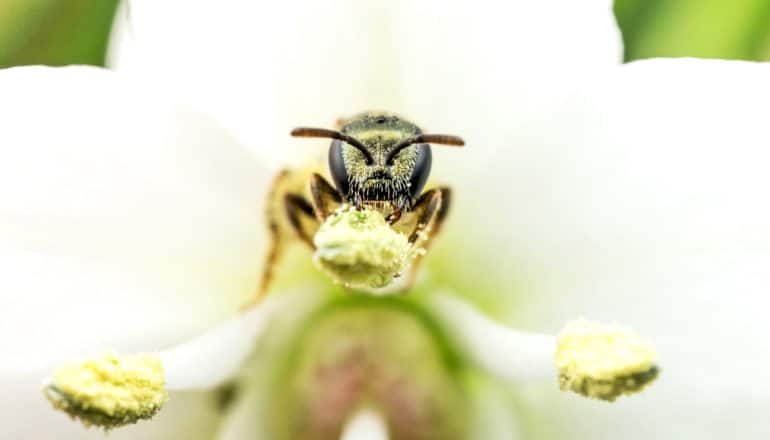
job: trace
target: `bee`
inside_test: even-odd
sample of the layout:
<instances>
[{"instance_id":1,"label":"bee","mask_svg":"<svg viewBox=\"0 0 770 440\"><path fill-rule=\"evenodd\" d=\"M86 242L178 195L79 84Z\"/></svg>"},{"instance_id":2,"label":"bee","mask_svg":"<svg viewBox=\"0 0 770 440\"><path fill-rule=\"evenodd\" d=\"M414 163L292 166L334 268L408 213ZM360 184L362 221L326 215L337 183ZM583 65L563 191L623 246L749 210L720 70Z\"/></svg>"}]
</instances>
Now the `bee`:
<instances>
[{"instance_id":1,"label":"bee","mask_svg":"<svg viewBox=\"0 0 770 440\"><path fill-rule=\"evenodd\" d=\"M273 276L273 270L287 241L296 236L314 250L313 238L320 225L342 205L347 204L358 209L375 209L383 215L393 228L406 235L410 243L414 244L419 241L423 249L427 249L438 232L449 211L451 190L444 186L423 191L428 180L432 162L431 144L464 146L463 139L450 135L424 134L417 125L394 114L383 112L366 112L337 123L338 131L320 128L298 127L291 131L292 137L309 138L327 138L332 140L328 152L328 167L333 185L318 173L285 170L276 177L268 196L267 216L270 235L270 242L256 301L266 294ZM413 281L419 261L414 260L407 286Z\"/></svg>"}]
</instances>

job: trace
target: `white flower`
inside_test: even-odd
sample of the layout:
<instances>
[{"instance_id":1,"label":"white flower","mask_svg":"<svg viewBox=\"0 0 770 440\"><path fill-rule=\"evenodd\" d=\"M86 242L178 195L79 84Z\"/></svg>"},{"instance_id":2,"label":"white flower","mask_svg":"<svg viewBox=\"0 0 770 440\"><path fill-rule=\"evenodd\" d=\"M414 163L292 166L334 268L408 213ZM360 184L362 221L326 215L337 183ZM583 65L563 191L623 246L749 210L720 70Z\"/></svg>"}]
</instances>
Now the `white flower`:
<instances>
[{"instance_id":1,"label":"white flower","mask_svg":"<svg viewBox=\"0 0 770 440\"><path fill-rule=\"evenodd\" d=\"M125 352L166 348L204 332L233 312L254 289L265 242L261 204L267 183L283 159L324 153L322 144L293 147L286 134L294 124L328 126L336 117L375 107L401 112L428 128L464 135L468 149L437 154L435 175L456 188L451 223L430 255L415 295L471 363L513 384L511 392L485 387L474 398L480 438L681 438L754 438L770 429L762 411L770 402L764 364L770 357L766 319L770 210L766 205L769 133L764 129L764 108L770 97L767 64L661 59L618 66L620 50L608 3L561 2L499 3L349 3L307 2L247 10L241 3L133 2L131 11L134 41L125 38L114 54L119 74L84 68L18 68L0 72L0 152L0 242L2 246L0 376L5 393L0 434L12 438L71 438L98 437L50 410L37 391L39 380L64 358L109 347ZM664 368L660 383L644 394L611 406L556 393L553 381L519 384L539 355L520 346L514 333L451 297L456 294L503 322L553 335L565 320L581 315L632 324L657 343ZM168 352L197 366L168 374L169 387L191 388L221 383L258 339L257 360L291 345L292 325L302 325L328 285L313 277L307 286L276 294L269 307L240 316L197 342ZM245 373L252 378L222 420L208 393L176 393L156 420L115 432L117 438L247 438L259 430L276 387L263 372L275 363L262 360ZM382 428L365 413L349 422L350 431ZM170 103L181 100L217 119L227 131L207 117ZM159 12L157 8L170 8L174 25ZM519 355L534 355L521 366Z\"/></svg>"}]
</instances>

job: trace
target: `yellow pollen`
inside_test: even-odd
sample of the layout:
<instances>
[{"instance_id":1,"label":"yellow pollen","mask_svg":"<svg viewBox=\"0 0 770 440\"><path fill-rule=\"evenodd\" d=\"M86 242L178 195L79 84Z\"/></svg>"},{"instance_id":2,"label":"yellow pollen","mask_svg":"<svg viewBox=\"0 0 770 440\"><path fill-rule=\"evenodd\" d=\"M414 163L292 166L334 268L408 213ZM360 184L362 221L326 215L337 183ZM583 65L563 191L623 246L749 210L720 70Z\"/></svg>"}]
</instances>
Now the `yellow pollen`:
<instances>
[{"instance_id":1,"label":"yellow pollen","mask_svg":"<svg viewBox=\"0 0 770 440\"><path fill-rule=\"evenodd\" d=\"M585 396L613 402L620 395L634 393L640 391L657 377L659 371L656 362L657 355L654 347L627 328L616 325L605 325L582 319L568 323L558 336L557 341L556 363L559 373L560 388L578 393Z\"/></svg>"},{"instance_id":2,"label":"yellow pollen","mask_svg":"<svg viewBox=\"0 0 770 440\"><path fill-rule=\"evenodd\" d=\"M323 223L314 237L314 243L317 249L313 260L319 268L328 274L338 283L355 288L377 288L384 287L391 283L394 277L399 275L421 250L411 245L405 235L394 230L379 212L374 210L358 210L346 208L339 211Z\"/></svg>"},{"instance_id":3,"label":"yellow pollen","mask_svg":"<svg viewBox=\"0 0 770 440\"><path fill-rule=\"evenodd\" d=\"M65 364L56 370L50 383L44 386L43 392L56 409L62 410L74 418L79 420L86 426L97 426L109 429L151 418L159 411L168 398L164 385L164 372L159 358L153 355L143 354L120 356L113 353L107 353L101 355Z\"/></svg>"}]
</instances>

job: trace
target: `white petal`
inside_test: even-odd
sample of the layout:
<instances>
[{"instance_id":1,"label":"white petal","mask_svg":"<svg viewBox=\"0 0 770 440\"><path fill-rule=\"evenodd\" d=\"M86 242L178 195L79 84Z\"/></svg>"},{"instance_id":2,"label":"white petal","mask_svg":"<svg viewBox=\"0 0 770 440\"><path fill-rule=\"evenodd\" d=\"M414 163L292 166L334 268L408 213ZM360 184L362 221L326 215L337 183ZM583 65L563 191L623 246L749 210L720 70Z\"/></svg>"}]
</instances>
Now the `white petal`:
<instances>
[{"instance_id":1,"label":"white petal","mask_svg":"<svg viewBox=\"0 0 770 440\"><path fill-rule=\"evenodd\" d=\"M730 436L743 439L761 439L770 429L765 413L770 404L770 385L766 379L770 351L766 340L770 330L766 316L768 306L767 293L770 288L770 255L766 253L726 253L663 258L631 276L629 267L620 273L609 275L604 280L584 281L567 288L559 278L553 287L564 286L562 307L634 324L647 338L655 343L660 355L661 376L651 387L637 396L628 397L612 406L582 403L576 399L557 397L547 390L531 400L534 405L548 407L563 431L580 438L622 438L626 439L673 438L721 439ZM556 293L550 290L539 292L552 298Z\"/></svg>"},{"instance_id":2,"label":"white petal","mask_svg":"<svg viewBox=\"0 0 770 440\"><path fill-rule=\"evenodd\" d=\"M171 283L151 283L136 274L94 261L83 261L73 258L16 254L0 257L2 276L2 318L0 322L0 384L5 396L0 405L0 438L55 438L60 439L102 438L103 434L97 430L85 431L82 425L53 410L40 391L42 379L50 374L58 363L75 355L93 353L112 348L124 352L141 351L157 349L200 331L202 326L210 325L221 311L216 298L206 299L210 292L203 292ZM114 434L119 438L163 439L168 438L211 438L216 416L214 402L209 396L173 393L170 402L154 421L127 428ZM190 300L186 303L179 301L186 296ZM178 423L183 416L185 423Z\"/></svg>"},{"instance_id":3,"label":"white petal","mask_svg":"<svg viewBox=\"0 0 770 440\"><path fill-rule=\"evenodd\" d=\"M665 263L659 259L717 252L767 251L770 247L770 205L764 203L770 178L765 166L770 160L770 132L765 129L763 113L770 91L763 78L770 73L770 65L690 60L661 60L636 63L619 68L615 73L598 78L541 124L534 124L517 140L521 140L458 189L458 206L483 205L482 211L459 208L455 211L467 226L463 232L465 243L497 247L488 251L514 279L544 282L535 269L547 275L545 280L558 278L578 282L600 281L623 267L632 272L621 276L642 276L644 272ZM483 221L484 228L470 227ZM492 189L503 189L502 197Z\"/></svg>"},{"instance_id":4,"label":"white petal","mask_svg":"<svg viewBox=\"0 0 770 440\"><path fill-rule=\"evenodd\" d=\"M621 60L621 41L612 10L612 2L607 0L580 2L567 0L545 1L472 1L433 1L405 2L397 23L399 31L393 37L399 39L399 51L392 56L401 68L401 82L405 99L403 110L433 132L456 132L464 136L470 148L491 151L503 147L499 142L501 133L515 132L524 120L547 111L582 79L601 69L617 65Z\"/></svg>"},{"instance_id":5,"label":"white petal","mask_svg":"<svg viewBox=\"0 0 770 440\"><path fill-rule=\"evenodd\" d=\"M540 163L530 164L551 175L541 177L538 183L550 182L546 203L577 213L570 222L562 222L562 229L581 228L584 248L593 248L592 239L611 240L629 250L637 249L669 255L672 250L695 252L729 249L770 250L770 206L761 200L767 195L770 132L766 129L763 114L770 91L764 79L770 72L770 64L685 60L658 60L630 64L586 87L547 122L552 129L543 133L537 148L544 150L538 153L524 152Z\"/></svg>"},{"instance_id":6,"label":"white petal","mask_svg":"<svg viewBox=\"0 0 770 440\"><path fill-rule=\"evenodd\" d=\"M230 311L253 291L263 250L264 224L261 205L270 176L249 154L243 151L220 127L203 117L171 103L148 83L137 82L106 70L78 67L56 69L31 66L0 71L0 118L5 122L0 138L0 244L5 248L18 248L39 253L78 256L117 266L145 280L151 279L205 292L201 298L177 288L184 302L204 301ZM20 285L12 291L25 292Z\"/></svg>"},{"instance_id":7,"label":"white petal","mask_svg":"<svg viewBox=\"0 0 770 440\"><path fill-rule=\"evenodd\" d=\"M381 108L401 112L435 130L458 129L482 146L484 131L471 131L479 122L512 128L511 119L549 108L572 83L597 68L617 64L621 58L620 40L609 0L581 3L566 0L553 2L399 2L311 1L283 3L265 10L261 5L232 0L213 4L202 2L133 0L128 11L121 14L111 47L112 64L117 68L149 74L191 99L199 109L214 113L226 126L265 157L288 159L301 150L289 149L288 129L298 124L331 125L336 118L364 110ZM168 32L168 23L174 23L174 32ZM302 151L313 151L305 144Z\"/></svg>"},{"instance_id":8,"label":"white petal","mask_svg":"<svg viewBox=\"0 0 770 440\"><path fill-rule=\"evenodd\" d=\"M112 348L122 351L154 350L198 333L229 314L254 290L262 250L259 242L264 227L259 206L269 176L214 123L163 99L162 93L109 71L82 67L56 69L33 67L0 70L0 117L5 123L0 138L0 303L4 314L0 322L0 377L9 402L23 402L35 424L23 417L3 417L3 429L23 433L57 427L60 417L39 394L40 381L59 360L78 354Z\"/></svg>"},{"instance_id":9,"label":"white petal","mask_svg":"<svg viewBox=\"0 0 770 440\"><path fill-rule=\"evenodd\" d=\"M364 408L356 412L345 425L340 440L387 440L389 437L386 423L382 416L373 410Z\"/></svg>"},{"instance_id":10,"label":"white petal","mask_svg":"<svg viewBox=\"0 0 770 440\"><path fill-rule=\"evenodd\" d=\"M387 3L362 3L354 0L285 2L271 4L269 8L259 3L228 0L218 2L133 0L115 34L112 47L112 64L118 69L151 76L189 100L199 109L215 115L229 129L264 157L292 160L298 154L304 158L312 156L325 157L327 142L291 142L288 131L296 125L332 126L337 118L372 108L393 109L398 92L395 87L397 65L389 55L393 53L389 17L392 13ZM169 23L173 23L173 32L169 32Z\"/></svg>"},{"instance_id":11,"label":"white petal","mask_svg":"<svg viewBox=\"0 0 770 440\"><path fill-rule=\"evenodd\" d=\"M9 255L0 255L0 265L2 272L0 299L4 316L0 323L0 356L4 359L3 366L12 371L23 371L32 367L53 367L59 362L74 355L97 352L106 349L114 349L124 352L142 351L158 349L195 335L216 322L226 312L210 291L172 283L164 283L146 279L141 274L92 260L15 252Z\"/></svg>"},{"instance_id":12,"label":"white petal","mask_svg":"<svg viewBox=\"0 0 770 440\"><path fill-rule=\"evenodd\" d=\"M634 327L659 347L662 373L659 382L615 409L553 397L562 404L591 414L568 415L571 431L588 432L584 437L643 438L670 437L751 438L770 429L766 417L757 417L770 403L770 394L764 366L770 359L766 335L770 334L770 322L765 318L770 288L770 206L766 203L770 181L767 165L770 161L770 132L766 129L765 110L770 98L770 64L685 60L658 60L630 64L592 82L548 120L531 131L483 171L483 177L468 184L505 189L505 200L486 198L478 191L475 202L490 207L487 215L475 213L477 223L483 217L484 229L467 229L463 243L480 243L505 277L511 295L519 295L520 321L551 332L563 321L581 315L604 321L616 320Z\"/></svg>"},{"instance_id":13,"label":"white petal","mask_svg":"<svg viewBox=\"0 0 770 440\"><path fill-rule=\"evenodd\" d=\"M430 309L438 316L449 331L458 347L476 366L501 379L514 382L533 379L555 379L557 375L554 360L556 345L555 337L549 335L521 332L506 327L491 320L466 303L449 295L440 294L431 299Z\"/></svg>"}]
</instances>

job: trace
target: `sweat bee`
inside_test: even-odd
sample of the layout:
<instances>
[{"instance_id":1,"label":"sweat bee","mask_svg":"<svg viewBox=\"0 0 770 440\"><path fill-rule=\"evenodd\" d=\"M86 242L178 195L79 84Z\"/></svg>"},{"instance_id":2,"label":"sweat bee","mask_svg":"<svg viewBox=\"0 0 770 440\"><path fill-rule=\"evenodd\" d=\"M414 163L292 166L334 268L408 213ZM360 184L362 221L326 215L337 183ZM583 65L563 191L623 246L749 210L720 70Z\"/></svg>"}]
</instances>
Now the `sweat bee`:
<instances>
[{"instance_id":1,"label":"sweat bee","mask_svg":"<svg viewBox=\"0 0 770 440\"><path fill-rule=\"evenodd\" d=\"M448 135L426 134L415 124L394 114L383 112L366 112L336 123L338 130L303 127L295 128L290 134L295 137L332 139L328 153L328 167L333 185L318 173L285 170L276 177L269 195L267 213L270 236L270 243L257 296L257 301L266 294L273 276L273 270L287 242L295 236L315 250L313 238L320 225L340 207L346 204L359 209L374 209L380 212L394 229L407 236L411 245L421 239L420 245L426 250L439 231L449 211L451 191L447 186L437 187L423 192L429 177L432 160L430 144L463 146L464 142L460 137ZM420 261L414 260L406 287L413 281Z\"/></svg>"}]
</instances>

